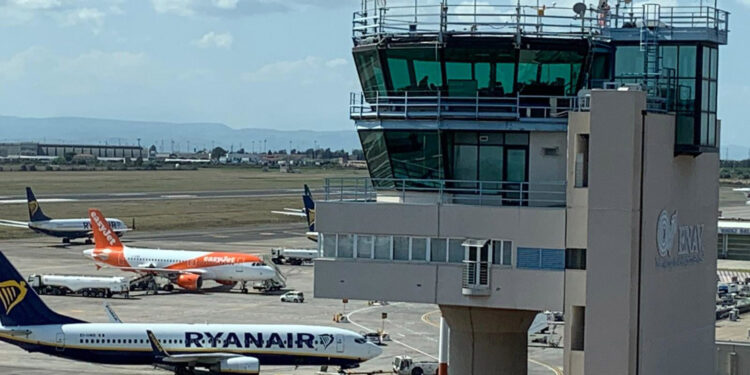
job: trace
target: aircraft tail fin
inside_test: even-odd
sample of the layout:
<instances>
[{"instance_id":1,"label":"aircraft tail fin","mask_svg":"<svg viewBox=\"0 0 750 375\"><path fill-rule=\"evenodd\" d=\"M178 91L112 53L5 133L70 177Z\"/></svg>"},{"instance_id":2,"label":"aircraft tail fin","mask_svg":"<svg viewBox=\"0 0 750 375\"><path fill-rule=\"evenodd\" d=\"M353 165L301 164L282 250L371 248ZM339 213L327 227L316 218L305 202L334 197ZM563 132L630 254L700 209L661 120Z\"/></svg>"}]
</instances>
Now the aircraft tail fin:
<instances>
[{"instance_id":1,"label":"aircraft tail fin","mask_svg":"<svg viewBox=\"0 0 750 375\"><path fill-rule=\"evenodd\" d=\"M81 323L83 321L58 314L50 309L39 297L1 251L0 254L0 323L5 327L60 324Z\"/></svg>"},{"instance_id":2,"label":"aircraft tail fin","mask_svg":"<svg viewBox=\"0 0 750 375\"><path fill-rule=\"evenodd\" d=\"M113 230L103 214L97 209L89 209L89 217L91 224L91 228L94 235L95 249L102 249L106 248L113 249L118 248L122 249L123 246L119 239L119 237Z\"/></svg>"},{"instance_id":3,"label":"aircraft tail fin","mask_svg":"<svg viewBox=\"0 0 750 375\"><path fill-rule=\"evenodd\" d=\"M45 215L42 210L35 196L30 187L26 187L27 201L29 213L30 221L34 222L35 221L40 221L51 220L51 218Z\"/></svg>"},{"instance_id":4,"label":"aircraft tail fin","mask_svg":"<svg viewBox=\"0 0 750 375\"><path fill-rule=\"evenodd\" d=\"M315 232L315 204L313 199L312 194L307 184L305 184L304 187L303 203L304 207L304 211L306 215L307 220L308 228L310 232Z\"/></svg>"},{"instance_id":5,"label":"aircraft tail fin","mask_svg":"<svg viewBox=\"0 0 750 375\"><path fill-rule=\"evenodd\" d=\"M164 358L170 356L168 352L164 349L159 341L151 330L147 330L147 335L149 339L152 349L153 353L156 358Z\"/></svg>"}]
</instances>

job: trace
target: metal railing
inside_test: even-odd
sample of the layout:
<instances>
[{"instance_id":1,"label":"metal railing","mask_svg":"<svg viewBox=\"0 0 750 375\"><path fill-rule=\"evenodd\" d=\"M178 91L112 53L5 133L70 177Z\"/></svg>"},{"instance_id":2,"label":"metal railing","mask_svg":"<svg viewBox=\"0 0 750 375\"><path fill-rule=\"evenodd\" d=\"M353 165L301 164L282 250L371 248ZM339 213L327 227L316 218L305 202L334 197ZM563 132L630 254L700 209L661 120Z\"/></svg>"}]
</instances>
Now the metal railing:
<instances>
[{"instance_id":1,"label":"metal railing","mask_svg":"<svg viewBox=\"0 0 750 375\"><path fill-rule=\"evenodd\" d=\"M467 96L446 96L438 92L431 94L424 94L403 92L396 95L381 95L377 93L350 93L350 100L349 110L351 119L384 118L395 118L399 119L416 118L456 118L482 120L516 120L524 118L566 119L568 112L578 109L578 97L569 96L520 95L503 97Z\"/></svg>"},{"instance_id":2,"label":"metal railing","mask_svg":"<svg viewBox=\"0 0 750 375\"><path fill-rule=\"evenodd\" d=\"M581 15L575 14L571 8L554 6L541 8L531 5L510 5L499 0L481 1L444 0L440 2L433 0L389 0L387 4L381 0L362 0L362 9L353 14L353 37L355 41L368 38L388 36L438 36L442 34L515 35L546 37L572 37L579 38L583 35L602 35L606 30L616 28L634 28L642 26L647 12L640 6L613 5L608 9L588 9ZM662 6L658 16L660 24L675 33L690 29L709 29L724 33L728 31L729 13L712 6Z\"/></svg>"},{"instance_id":3,"label":"metal railing","mask_svg":"<svg viewBox=\"0 0 750 375\"><path fill-rule=\"evenodd\" d=\"M324 185L325 201L376 202L379 194L384 202L393 199L400 203L413 203L428 204L445 203L496 206L564 207L566 203L566 186L564 182L531 182L419 179L376 178L364 177L345 177L343 178L327 178Z\"/></svg>"}]
</instances>

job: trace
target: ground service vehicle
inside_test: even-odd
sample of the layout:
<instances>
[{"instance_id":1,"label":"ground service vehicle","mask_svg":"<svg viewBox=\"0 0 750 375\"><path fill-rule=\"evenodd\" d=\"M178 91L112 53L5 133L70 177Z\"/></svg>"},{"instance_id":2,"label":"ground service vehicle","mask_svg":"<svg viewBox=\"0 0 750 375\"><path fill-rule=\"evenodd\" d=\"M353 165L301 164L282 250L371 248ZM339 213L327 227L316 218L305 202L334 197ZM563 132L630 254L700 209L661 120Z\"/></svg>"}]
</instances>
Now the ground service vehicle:
<instances>
[{"instance_id":1,"label":"ground service vehicle","mask_svg":"<svg viewBox=\"0 0 750 375\"><path fill-rule=\"evenodd\" d=\"M272 261L277 264L282 264L286 263L292 265L300 265L306 262L310 262L319 257L319 251L316 249L294 249L274 248L272 251Z\"/></svg>"},{"instance_id":2,"label":"ground service vehicle","mask_svg":"<svg viewBox=\"0 0 750 375\"><path fill-rule=\"evenodd\" d=\"M89 297L109 298L114 295L119 294L127 298L129 297L130 285L128 278L114 276L110 277L65 275L43 275L31 274L27 280L28 284L39 294L63 295L74 294Z\"/></svg>"},{"instance_id":3,"label":"ground service vehicle","mask_svg":"<svg viewBox=\"0 0 750 375\"><path fill-rule=\"evenodd\" d=\"M302 292L296 291L289 291L281 296L280 298L281 302L285 302L302 303L304 302L304 295Z\"/></svg>"},{"instance_id":4,"label":"ground service vehicle","mask_svg":"<svg viewBox=\"0 0 750 375\"><path fill-rule=\"evenodd\" d=\"M393 367L393 372L399 375L436 375L438 370L438 362L416 362L411 358L407 356L395 356Z\"/></svg>"}]
</instances>

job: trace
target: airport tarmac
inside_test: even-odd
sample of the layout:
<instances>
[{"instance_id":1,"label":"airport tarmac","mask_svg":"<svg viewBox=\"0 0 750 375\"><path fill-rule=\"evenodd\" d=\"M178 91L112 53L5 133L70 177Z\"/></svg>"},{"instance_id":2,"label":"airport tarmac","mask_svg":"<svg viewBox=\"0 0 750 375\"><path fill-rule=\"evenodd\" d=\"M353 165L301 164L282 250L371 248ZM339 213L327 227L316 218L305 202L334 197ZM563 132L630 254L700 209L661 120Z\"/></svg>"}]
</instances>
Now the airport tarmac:
<instances>
[{"instance_id":1,"label":"airport tarmac","mask_svg":"<svg viewBox=\"0 0 750 375\"><path fill-rule=\"evenodd\" d=\"M313 297L313 265L300 266L280 266L287 278L288 288L304 292L306 300L303 304L281 303L278 295L242 294L237 291L227 292L195 293L179 292L148 295L138 292L130 299L115 298L107 300L124 322L187 323L235 323L242 324L269 323L273 324L296 323L334 326L360 332L378 330L382 324L394 340L387 343L381 356L364 364L360 370L390 370L395 355L408 355L418 360L434 360L438 352L439 316L437 305L398 303L371 306L365 301L350 301L346 306L339 300L317 299ZM301 224L276 224L241 228L230 228L195 231L145 232L134 231L123 238L129 246L144 246L168 249L231 251L268 254L273 247L313 248L317 245L302 237L306 227ZM86 245L61 246L54 238L38 236L28 239L0 241L0 248L24 276L34 273L113 275L124 275L120 271L112 269L97 270L92 263L81 255ZM27 353L14 346L0 342L0 373L24 375L59 374L165 374L169 372L146 366L103 366L71 361L39 354ZM91 322L108 322L100 299L78 297L42 296L46 303L58 312ZM562 374L562 349L529 347L529 374L537 375ZM262 367L262 373L285 375L316 374L319 369L314 367ZM350 323L334 323L332 319L335 313L347 313ZM384 323L381 319L381 312L388 312L388 318ZM206 287L217 285L206 281Z\"/></svg>"}]
</instances>

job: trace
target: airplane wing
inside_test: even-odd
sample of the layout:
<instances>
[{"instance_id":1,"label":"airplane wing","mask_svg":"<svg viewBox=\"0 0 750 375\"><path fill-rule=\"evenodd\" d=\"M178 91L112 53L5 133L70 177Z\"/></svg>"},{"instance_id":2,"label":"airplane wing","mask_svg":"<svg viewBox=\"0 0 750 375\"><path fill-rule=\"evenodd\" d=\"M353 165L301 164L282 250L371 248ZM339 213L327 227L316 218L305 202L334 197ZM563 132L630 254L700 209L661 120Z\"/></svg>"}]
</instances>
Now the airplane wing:
<instances>
[{"instance_id":1,"label":"airplane wing","mask_svg":"<svg viewBox=\"0 0 750 375\"><path fill-rule=\"evenodd\" d=\"M233 353L221 353L223 352L209 353L181 354L173 355L169 354L163 347L152 331L147 330L147 334L154 356L162 362L170 364L182 364L187 363L202 366L210 366L218 364L223 360L235 358L242 358L244 363L240 364L244 367L254 367L256 371L259 370L259 362L257 358Z\"/></svg>"},{"instance_id":2,"label":"airplane wing","mask_svg":"<svg viewBox=\"0 0 750 375\"><path fill-rule=\"evenodd\" d=\"M110 303L104 302L104 308L106 313L107 313L110 323L122 323L121 319L119 317L114 311L109 304Z\"/></svg>"},{"instance_id":3,"label":"airplane wing","mask_svg":"<svg viewBox=\"0 0 750 375\"><path fill-rule=\"evenodd\" d=\"M306 215L302 210L290 209L286 209L285 207L285 211L272 211L272 213L277 214L289 216L302 217L306 217Z\"/></svg>"},{"instance_id":4,"label":"airplane wing","mask_svg":"<svg viewBox=\"0 0 750 375\"><path fill-rule=\"evenodd\" d=\"M30 225L26 222L17 221L0 219L0 226L5 226L17 228L24 228L28 229Z\"/></svg>"}]
</instances>

